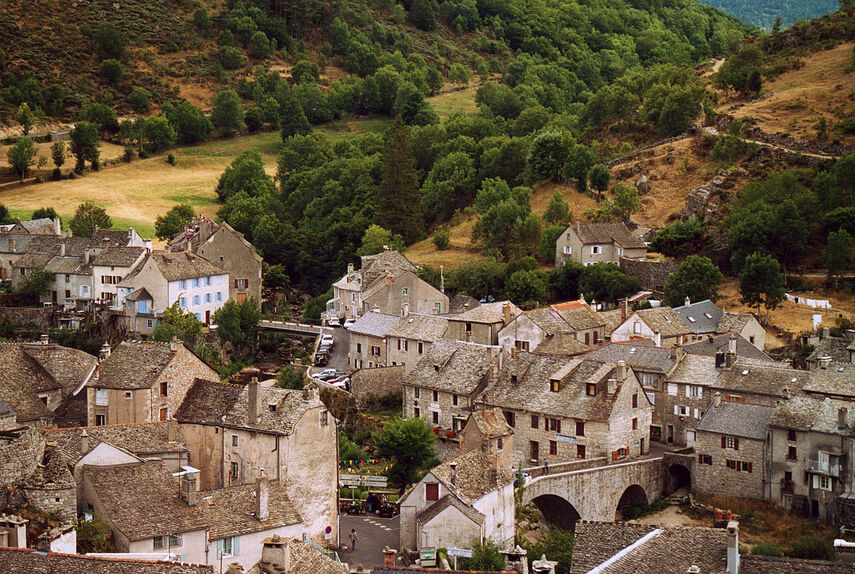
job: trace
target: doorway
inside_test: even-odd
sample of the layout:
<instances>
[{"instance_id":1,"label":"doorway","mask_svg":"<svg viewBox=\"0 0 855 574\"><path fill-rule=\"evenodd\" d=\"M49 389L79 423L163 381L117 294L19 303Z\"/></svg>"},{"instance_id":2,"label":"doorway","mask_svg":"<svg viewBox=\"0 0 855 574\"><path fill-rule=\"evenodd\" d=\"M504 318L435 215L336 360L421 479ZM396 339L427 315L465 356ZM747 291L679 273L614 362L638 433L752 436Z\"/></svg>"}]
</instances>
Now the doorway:
<instances>
[{"instance_id":1,"label":"doorway","mask_svg":"<svg viewBox=\"0 0 855 574\"><path fill-rule=\"evenodd\" d=\"M693 430L686 430L686 446L689 447L693 447L695 443L696 437L696 432Z\"/></svg>"}]
</instances>

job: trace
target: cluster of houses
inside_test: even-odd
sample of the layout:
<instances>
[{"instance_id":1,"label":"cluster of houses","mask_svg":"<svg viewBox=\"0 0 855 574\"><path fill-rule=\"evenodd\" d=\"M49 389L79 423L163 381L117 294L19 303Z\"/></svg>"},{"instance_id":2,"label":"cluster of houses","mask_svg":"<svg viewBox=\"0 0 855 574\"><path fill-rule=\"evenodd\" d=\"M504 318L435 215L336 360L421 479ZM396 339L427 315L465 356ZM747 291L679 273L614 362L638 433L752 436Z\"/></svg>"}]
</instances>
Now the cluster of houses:
<instances>
[{"instance_id":1,"label":"cluster of houses","mask_svg":"<svg viewBox=\"0 0 855 574\"><path fill-rule=\"evenodd\" d=\"M143 239L133 228L126 230L96 229L91 237L71 237L61 231L58 218L20 222L0 231L0 278L11 281L13 288L20 286L37 270L44 269L54 275L40 301L59 310L59 321L62 326L77 328L88 313L101 312L116 317L128 332L144 335L152 333L165 309L177 304L184 312L192 314L200 321L210 325L214 313L230 299L240 302L250 298L261 301L262 260L252 245L226 223L217 224L208 218L198 217L189 222L185 230L172 239L164 252L153 251L151 241Z\"/></svg>"}]
</instances>

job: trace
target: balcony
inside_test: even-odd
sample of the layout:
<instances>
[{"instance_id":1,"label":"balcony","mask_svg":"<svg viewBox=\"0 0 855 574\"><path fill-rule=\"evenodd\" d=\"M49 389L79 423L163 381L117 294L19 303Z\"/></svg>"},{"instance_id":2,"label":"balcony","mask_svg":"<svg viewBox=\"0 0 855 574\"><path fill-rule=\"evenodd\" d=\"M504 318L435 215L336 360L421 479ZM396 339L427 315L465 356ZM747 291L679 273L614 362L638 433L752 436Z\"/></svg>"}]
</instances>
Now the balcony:
<instances>
[{"instance_id":1,"label":"balcony","mask_svg":"<svg viewBox=\"0 0 855 574\"><path fill-rule=\"evenodd\" d=\"M805 462L805 470L810 473L836 477L840 477L840 469L839 458L835 457L830 459L807 459Z\"/></svg>"}]
</instances>

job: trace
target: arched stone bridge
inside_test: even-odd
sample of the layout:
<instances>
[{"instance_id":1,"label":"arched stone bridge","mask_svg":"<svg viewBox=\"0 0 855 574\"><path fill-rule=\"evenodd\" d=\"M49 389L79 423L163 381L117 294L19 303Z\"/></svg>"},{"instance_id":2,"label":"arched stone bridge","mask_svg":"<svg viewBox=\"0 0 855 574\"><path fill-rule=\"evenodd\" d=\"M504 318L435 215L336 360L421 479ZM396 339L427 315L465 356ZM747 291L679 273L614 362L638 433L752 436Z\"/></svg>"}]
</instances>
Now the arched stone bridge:
<instances>
[{"instance_id":1,"label":"arched stone bridge","mask_svg":"<svg viewBox=\"0 0 855 574\"><path fill-rule=\"evenodd\" d=\"M680 461L674 461L667 457L656 457L640 460L609 464L605 459L550 466L548 474L543 474L541 469L525 486L524 503L534 503L547 521L563 528L572 528L577 520L613 521L620 511L636 506L645 505L682 486L690 486L689 468L680 468Z\"/></svg>"}]
</instances>

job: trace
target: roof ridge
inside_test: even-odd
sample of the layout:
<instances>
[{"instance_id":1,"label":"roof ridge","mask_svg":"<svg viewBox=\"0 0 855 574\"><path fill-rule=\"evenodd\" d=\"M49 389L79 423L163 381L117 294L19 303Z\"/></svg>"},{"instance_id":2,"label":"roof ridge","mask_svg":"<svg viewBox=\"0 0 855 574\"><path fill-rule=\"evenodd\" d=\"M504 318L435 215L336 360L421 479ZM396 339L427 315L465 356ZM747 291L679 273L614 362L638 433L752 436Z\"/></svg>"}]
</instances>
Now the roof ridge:
<instances>
[{"instance_id":1,"label":"roof ridge","mask_svg":"<svg viewBox=\"0 0 855 574\"><path fill-rule=\"evenodd\" d=\"M74 427L51 427L45 428L45 432L70 431L77 430L100 429L122 427L131 427L147 425L162 425L167 424L171 421L161 421L156 421L139 422L125 423L119 423L103 425L78 426Z\"/></svg>"}]
</instances>

